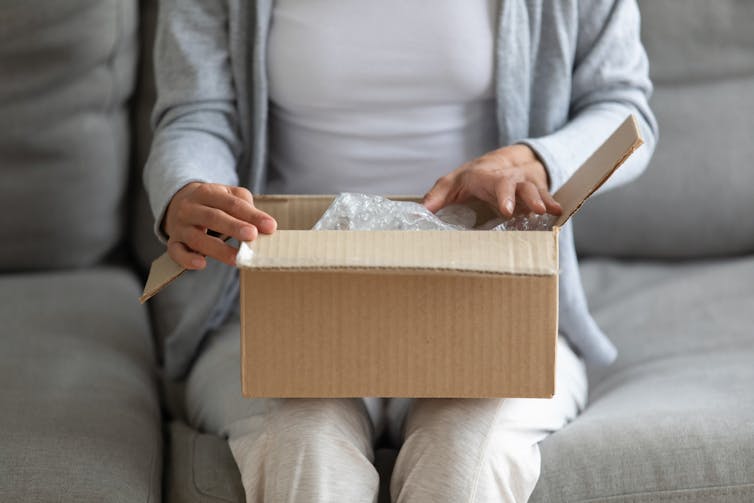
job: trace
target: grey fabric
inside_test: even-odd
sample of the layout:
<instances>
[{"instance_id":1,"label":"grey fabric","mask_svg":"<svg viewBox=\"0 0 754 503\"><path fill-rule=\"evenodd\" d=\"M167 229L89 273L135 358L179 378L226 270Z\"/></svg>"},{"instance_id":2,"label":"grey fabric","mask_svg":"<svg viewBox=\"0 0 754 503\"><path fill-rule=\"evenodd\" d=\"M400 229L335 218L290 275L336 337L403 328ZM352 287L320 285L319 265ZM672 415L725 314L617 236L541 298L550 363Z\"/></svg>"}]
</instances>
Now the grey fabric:
<instances>
[{"instance_id":1,"label":"grey fabric","mask_svg":"<svg viewBox=\"0 0 754 503\"><path fill-rule=\"evenodd\" d=\"M754 32L751 28L754 15L754 3L748 0L639 0L642 17L642 39L651 59L651 76L656 85L674 85L680 83L708 81L754 75Z\"/></svg>"},{"instance_id":2,"label":"grey fabric","mask_svg":"<svg viewBox=\"0 0 754 503\"><path fill-rule=\"evenodd\" d=\"M0 270L75 267L95 264L121 240L125 221L124 199L128 175L128 112L125 106L132 89L136 41L136 0L68 0L64 2L45 0L5 0L0 5L0 168ZM39 246L43 243L55 243L51 246Z\"/></svg>"},{"instance_id":3,"label":"grey fabric","mask_svg":"<svg viewBox=\"0 0 754 503\"><path fill-rule=\"evenodd\" d=\"M96 268L85 271L6 275L0 276L0 319L3 323L0 344L0 502L158 502L161 498L162 434L153 351L146 311L136 301L141 286L129 271L113 268Z\"/></svg>"},{"instance_id":4,"label":"grey fabric","mask_svg":"<svg viewBox=\"0 0 754 503\"><path fill-rule=\"evenodd\" d=\"M218 436L199 432L180 421L175 421L170 424L170 451L166 479L165 502L170 503L209 503L218 502L243 503L245 499L240 475L226 440ZM375 465L380 475L380 486L379 503L389 503L389 491L390 475L398 452L392 449L382 448L375 451Z\"/></svg>"},{"instance_id":5,"label":"grey fabric","mask_svg":"<svg viewBox=\"0 0 754 503\"><path fill-rule=\"evenodd\" d=\"M165 502L172 503L243 502L245 498L239 472L226 440L214 435L200 433L181 422L176 421L170 424L170 448L169 467L166 473L166 487Z\"/></svg>"},{"instance_id":6,"label":"grey fabric","mask_svg":"<svg viewBox=\"0 0 754 503\"><path fill-rule=\"evenodd\" d=\"M595 196L576 217L575 233L578 250L581 254L619 257L676 258L707 257L754 252L754 170L751 163L754 156L754 32L754 2L729 0L710 2L706 0L650 0L643 3L643 32L656 86L652 105L662 129L662 137L650 166L638 181L608 194Z\"/></svg>"},{"instance_id":7,"label":"grey fabric","mask_svg":"<svg viewBox=\"0 0 754 503\"><path fill-rule=\"evenodd\" d=\"M168 375L179 375L194 355L194 348L176 344L177 338L167 339L170 334L189 332L192 325L206 323L212 310L215 299L222 294L220 287L230 282L236 271L230 268L211 260L206 270L199 272L190 272L150 301L147 305L152 316L153 328L158 344L159 356ZM133 128L135 142L129 228L129 243L140 266L146 272L152 261L165 251L164 244L159 241L153 231L154 220L150 211L146 193L141 180L143 168L147 158L152 137L149 121L155 97L152 49L154 44L157 4L156 0L144 0L141 5L140 18L140 38L142 42L139 67L140 72L134 103L135 110ZM170 401L169 412L180 412L175 401ZM167 359L161 352L167 347Z\"/></svg>"},{"instance_id":8,"label":"grey fabric","mask_svg":"<svg viewBox=\"0 0 754 503\"><path fill-rule=\"evenodd\" d=\"M620 349L618 361L608 369L592 369L590 404L577 420L542 443L542 476L531 503L555 501L597 501L628 502L683 501L689 503L754 501L754 373L754 320L750 314L754 301L754 255L740 259L671 265L656 263L621 263L608 260L590 261L582 266L586 288L595 317Z\"/></svg>"},{"instance_id":9,"label":"grey fabric","mask_svg":"<svg viewBox=\"0 0 754 503\"><path fill-rule=\"evenodd\" d=\"M153 233L153 219L142 180L143 172L152 139L152 132L150 124L150 118L155 99L155 93L153 53L157 8L157 0L142 0L140 5L139 28L140 49L139 53L138 78L132 104L133 115L132 128L133 147L129 217L129 243L141 267L146 271L153 261L165 251L164 246Z\"/></svg>"}]
</instances>

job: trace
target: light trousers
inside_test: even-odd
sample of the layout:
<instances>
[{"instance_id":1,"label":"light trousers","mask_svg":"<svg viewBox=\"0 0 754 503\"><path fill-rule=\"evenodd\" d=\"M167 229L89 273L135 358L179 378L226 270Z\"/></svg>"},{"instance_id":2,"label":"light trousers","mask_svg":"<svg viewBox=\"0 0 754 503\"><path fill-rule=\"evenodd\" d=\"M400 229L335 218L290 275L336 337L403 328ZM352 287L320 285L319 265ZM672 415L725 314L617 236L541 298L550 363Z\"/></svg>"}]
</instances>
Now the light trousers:
<instances>
[{"instance_id":1,"label":"light trousers","mask_svg":"<svg viewBox=\"0 0 754 503\"><path fill-rule=\"evenodd\" d=\"M562 338L558 341L555 397L547 399L244 399L240 387L239 324L237 320L227 323L211 336L188 377L186 388L186 406L189 419L195 427L227 437L231 450L240 470L247 503L325 503L371 503L377 500L379 477L373 465L375 439L386 427L394 439L402 444L391 478L390 491L392 502L401 503L526 502L533 490L540 474L539 442L574 419L585 406L587 395L587 381L584 365Z\"/></svg>"}]
</instances>

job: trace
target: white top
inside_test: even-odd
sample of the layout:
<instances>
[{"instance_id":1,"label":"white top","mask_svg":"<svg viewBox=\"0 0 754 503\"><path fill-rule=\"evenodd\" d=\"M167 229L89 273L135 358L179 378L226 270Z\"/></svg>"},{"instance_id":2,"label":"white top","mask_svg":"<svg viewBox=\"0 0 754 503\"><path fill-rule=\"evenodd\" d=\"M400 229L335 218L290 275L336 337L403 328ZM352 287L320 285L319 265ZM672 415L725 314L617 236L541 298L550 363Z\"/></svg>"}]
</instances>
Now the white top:
<instances>
[{"instance_id":1,"label":"white top","mask_svg":"<svg viewBox=\"0 0 754 503\"><path fill-rule=\"evenodd\" d=\"M270 91L270 176L267 193L331 193L355 191L383 194L424 194L439 177L497 146L496 107L494 95L494 42L498 0L275 0L267 56Z\"/></svg>"}]
</instances>

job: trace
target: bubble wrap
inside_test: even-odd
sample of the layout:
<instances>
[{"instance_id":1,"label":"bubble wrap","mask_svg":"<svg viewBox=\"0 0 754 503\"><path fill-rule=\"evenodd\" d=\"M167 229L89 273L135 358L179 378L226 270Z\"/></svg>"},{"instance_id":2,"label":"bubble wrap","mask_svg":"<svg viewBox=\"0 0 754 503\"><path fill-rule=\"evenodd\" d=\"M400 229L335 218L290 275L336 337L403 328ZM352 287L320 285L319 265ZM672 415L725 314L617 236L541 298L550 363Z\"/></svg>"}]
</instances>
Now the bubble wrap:
<instances>
[{"instance_id":1,"label":"bubble wrap","mask_svg":"<svg viewBox=\"0 0 754 503\"><path fill-rule=\"evenodd\" d=\"M544 231L551 230L557 218L556 216L548 214L540 215L534 214L516 216L508 219L496 218L488 221L475 228L478 230L508 230L531 231Z\"/></svg>"},{"instance_id":2,"label":"bubble wrap","mask_svg":"<svg viewBox=\"0 0 754 503\"><path fill-rule=\"evenodd\" d=\"M469 207L462 205L449 205L434 214L418 203L402 201L393 201L380 196L354 193L343 193L337 197L315 225L313 230L473 230L476 222L476 213ZM548 214L544 215L531 214L514 217L506 220L501 218L491 220L475 228L479 230L550 230L557 217Z\"/></svg>"},{"instance_id":3,"label":"bubble wrap","mask_svg":"<svg viewBox=\"0 0 754 503\"><path fill-rule=\"evenodd\" d=\"M476 216L473 210L459 205L447 208L445 212L432 213L419 203L400 201L392 201L380 196L363 194L343 193L337 197L315 225L313 230L464 230L474 223Z\"/></svg>"}]
</instances>

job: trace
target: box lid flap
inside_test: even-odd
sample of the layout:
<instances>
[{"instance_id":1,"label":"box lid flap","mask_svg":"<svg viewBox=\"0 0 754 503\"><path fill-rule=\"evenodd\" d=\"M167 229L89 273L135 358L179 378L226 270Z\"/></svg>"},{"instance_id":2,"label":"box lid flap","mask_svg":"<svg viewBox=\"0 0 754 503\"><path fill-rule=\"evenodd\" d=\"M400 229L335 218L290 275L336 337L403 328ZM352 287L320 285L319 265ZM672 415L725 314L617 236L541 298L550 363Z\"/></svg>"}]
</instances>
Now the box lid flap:
<instances>
[{"instance_id":1,"label":"box lid flap","mask_svg":"<svg viewBox=\"0 0 754 503\"><path fill-rule=\"evenodd\" d=\"M563 211L562 215L555 221L555 226L562 226L601 185L609 178L612 173L626 161L631 154L643 144L642 138L634 115L629 115L623 123L613 133L560 188L553 196L561 204Z\"/></svg>"},{"instance_id":2,"label":"box lid flap","mask_svg":"<svg viewBox=\"0 0 754 503\"><path fill-rule=\"evenodd\" d=\"M557 274L557 232L481 231L458 232L438 231L307 231L283 230L270 235L263 235L251 243L243 243L238 260L238 267L254 269L354 269L375 268L417 270L438 270L460 272L478 272L498 274L546 275Z\"/></svg>"}]
</instances>

